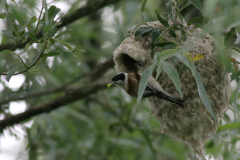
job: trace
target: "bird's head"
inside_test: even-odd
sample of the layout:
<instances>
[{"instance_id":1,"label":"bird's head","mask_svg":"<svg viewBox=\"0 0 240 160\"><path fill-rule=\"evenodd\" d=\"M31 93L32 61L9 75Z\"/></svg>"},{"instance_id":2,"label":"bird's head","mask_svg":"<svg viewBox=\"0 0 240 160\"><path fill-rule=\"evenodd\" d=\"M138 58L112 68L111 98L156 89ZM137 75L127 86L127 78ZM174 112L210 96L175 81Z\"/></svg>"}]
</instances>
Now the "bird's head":
<instances>
[{"instance_id":1,"label":"bird's head","mask_svg":"<svg viewBox=\"0 0 240 160\"><path fill-rule=\"evenodd\" d=\"M124 88L126 84L127 74L128 73L119 73L115 75L114 75L112 79L112 82L106 86L111 87L112 84L116 85L120 87Z\"/></svg>"}]
</instances>

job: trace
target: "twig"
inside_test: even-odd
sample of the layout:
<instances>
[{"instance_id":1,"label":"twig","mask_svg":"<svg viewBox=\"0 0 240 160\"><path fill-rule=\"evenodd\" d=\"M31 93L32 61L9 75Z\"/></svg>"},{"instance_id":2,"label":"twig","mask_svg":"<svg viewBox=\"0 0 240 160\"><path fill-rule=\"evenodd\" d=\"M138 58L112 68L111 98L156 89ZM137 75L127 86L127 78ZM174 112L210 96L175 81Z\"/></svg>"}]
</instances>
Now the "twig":
<instances>
[{"instance_id":1,"label":"twig","mask_svg":"<svg viewBox=\"0 0 240 160\"><path fill-rule=\"evenodd\" d=\"M96 93L101 90L108 88L106 87L107 83L100 83L98 84L91 84L86 86L82 86L72 90L69 92L65 93L65 95L60 96L57 98L46 103L36 106L32 107L28 109L22 113L15 115L10 115L1 120L0 121L0 133L2 133L5 128L9 126L13 126L14 124L18 124L22 122L27 120L32 117L40 114L43 113L51 112L51 111L56 109L60 107L73 102L84 98L92 94Z\"/></svg>"},{"instance_id":2,"label":"twig","mask_svg":"<svg viewBox=\"0 0 240 160\"><path fill-rule=\"evenodd\" d=\"M26 94L27 95L12 97L8 99L0 101L0 106L4 104L6 104L12 101L24 100L35 97L39 97L45 95L47 95L64 91L66 89L71 85L76 82L85 77L87 82L88 79L88 83L90 80L90 82L95 81L101 77L102 74L103 76L106 71L114 66L113 57L110 57L107 61L96 66L94 70L88 74L82 74L76 77L68 82L65 83L61 86L57 88L44 90L42 91L35 92Z\"/></svg>"},{"instance_id":3,"label":"twig","mask_svg":"<svg viewBox=\"0 0 240 160\"><path fill-rule=\"evenodd\" d=\"M26 68L25 70L15 73L12 75L16 75L26 72L34 66L35 66L35 65L40 59L45 50L47 45L47 40L45 43L42 51L39 55L36 61L30 66L29 67L25 65L26 64L22 61L24 64ZM1 75L6 75L9 73L2 73L0 72ZM19 58L22 60L20 57Z\"/></svg>"},{"instance_id":4,"label":"twig","mask_svg":"<svg viewBox=\"0 0 240 160\"><path fill-rule=\"evenodd\" d=\"M59 29L74 22L75 21L86 16L98 11L100 9L111 4L114 4L119 2L122 0L99 0L94 0L86 6L78 9L73 13L69 15L64 16L61 21L61 24L57 26L57 29ZM30 42L31 40L31 38L28 38L27 40L23 42L24 41L18 41L16 46L14 46L14 43L9 43L1 45L0 46L0 52L4 50L8 50L11 49L12 51L18 48L24 48L26 44ZM35 38L39 39L43 36L41 31L38 34L37 32Z\"/></svg>"}]
</instances>

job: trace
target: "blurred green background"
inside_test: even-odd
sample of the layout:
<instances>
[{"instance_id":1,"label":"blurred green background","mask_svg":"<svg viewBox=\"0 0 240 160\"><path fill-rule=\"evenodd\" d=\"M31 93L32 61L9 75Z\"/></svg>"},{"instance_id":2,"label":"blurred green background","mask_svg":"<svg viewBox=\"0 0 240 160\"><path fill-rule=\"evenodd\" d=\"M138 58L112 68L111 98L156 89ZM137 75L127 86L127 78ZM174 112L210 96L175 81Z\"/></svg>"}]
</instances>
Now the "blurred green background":
<instances>
[{"instance_id":1,"label":"blurred green background","mask_svg":"<svg viewBox=\"0 0 240 160\"><path fill-rule=\"evenodd\" d=\"M138 105L135 98L131 98L119 88L113 87L109 89L101 90L82 99L71 103L48 113L38 115L12 127L6 128L2 134L1 139L7 136L24 137L24 157L19 153L16 159L43 160L73 160L77 159L92 160L163 160L192 160L197 159L196 153L188 146L170 139L168 136L161 134L161 127L158 121L151 115L151 106L147 100L142 100ZM59 91L50 92L54 89L65 86L74 88L80 86L89 85L99 82L108 82L116 72L113 67L108 67L105 73L101 74L98 79L88 82L86 77L101 64L111 57L114 50L126 36L128 31L136 25L141 24L141 8L143 1L133 0L121 1L116 4L108 5L100 10L91 13L60 29L60 31L68 31L58 38L68 43L77 50L74 54L62 51L60 55L49 57L30 72L15 76L9 82L5 81L5 76L1 76L0 86L1 120L9 115L21 112L28 108L46 103L64 94L68 93L68 89ZM230 160L240 159L240 139L239 102L235 113L234 107L237 83L232 81L231 97L229 103L229 109L224 116L220 125L229 124L220 129L207 141L205 149L208 159ZM224 35L233 27L239 27L240 0L203 0L202 3L204 16L213 21L210 25L201 27L215 37L218 43L222 43ZM43 1L37 0L13 0L7 2L9 6L9 14L16 18L16 24L20 26L19 20L25 23L33 16L39 17ZM155 10L166 18L167 11L164 0L148 0L145 8L144 15L146 21L157 21ZM74 13L78 9L95 0L56 0L48 6L55 5L61 9L62 16ZM4 55L0 55L0 72L7 72L11 66L19 65L19 58ZM191 4L181 12L186 21L197 16L202 16L200 11ZM24 60L28 60L38 53L40 47L35 44L29 46L22 55ZM2 104L1 102L12 97L29 95L44 91L41 95L17 101L22 103L9 102ZM7 17L0 20L0 30L8 30L11 26L11 20ZM13 42L13 40L0 32L0 46ZM228 50L232 57L237 58L239 53ZM20 48L14 52L19 53L24 50ZM179 1L182 6L186 1ZM35 24L29 27L34 29ZM0 149L5 146L3 142ZM55 43L52 47L56 47Z\"/></svg>"}]
</instances>

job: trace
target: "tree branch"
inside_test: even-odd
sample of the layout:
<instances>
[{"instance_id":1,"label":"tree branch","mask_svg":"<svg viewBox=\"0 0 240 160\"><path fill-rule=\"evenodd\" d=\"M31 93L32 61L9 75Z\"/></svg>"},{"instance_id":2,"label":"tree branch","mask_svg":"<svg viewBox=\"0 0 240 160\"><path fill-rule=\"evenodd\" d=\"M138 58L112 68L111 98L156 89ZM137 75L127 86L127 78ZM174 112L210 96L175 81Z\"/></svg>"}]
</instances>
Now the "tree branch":
<instances>
[{"instance_id":1,"label":"tree branch","mask_svg":"<svg viewBox=\"0 0 240 160\"><path fill-rule=\"evenodd\" d=\"M118 2L122 0L95 0L91 2L90 2L87 6L80 8L73 13L69 15L64 16L61 21L61 23L58 27L57 25L57 29L59 29L69 24L70 24L78 19L79 19L86 16L91 14L104 7L108 5L117 3ZM30 42L31 40L31 38L30 38L24 42L21 41L20 40L14 48L14 43L8 43L0 45L0 52L4 50L8 50L11 49L12 51L18 48L24 48L26 44ZM38 39L42 37L42 33L38 33L36 36Z\"/></svg>"},{"instance_id":2,"label":"tree branch","mask_svg":"<svg viewBox=\"0 0 240 160\"><path fill-rule=\"evenodd\" d=\"M90 82L98 80L105 72L114 66L113 57L111 56L106 62L98 64L92 72L89 73L91 74L82 74L78 76L66 83L65 83L61 86L57 88L49 89L32 93L29 93L25 95L21 96L12 97L8 99L0 101L0 106L4 104L6 104L12 101L25 100L31 98L38 98L41 96L47 95L55 93L64 91L72 84L76 82L85 77L87 81L88 78Z\"/></svg>"},{"instance_id":3,"label":"tree branch","mask_svg":"<svg viewBox=\"0 0 240 160\"><path fill-rule=\"evenodd\" d=\"M106 87L107 83L99 83L97 84L91 84L82 86L75 89L70 90L70 91L65 93L64 95L60 96L57 98L46 103L36 106L32 107L28 109L22 113L15 115L8 116L1 120L0 121L0 133L2 133L5 128L9 126L14 126L12 125L17 124L26 120L27 120L32 117L38 115L42 113L46 113L56 109L62 106L73 102L84 98L99 91L108 88Z\"/></svg>"}]
</instances>

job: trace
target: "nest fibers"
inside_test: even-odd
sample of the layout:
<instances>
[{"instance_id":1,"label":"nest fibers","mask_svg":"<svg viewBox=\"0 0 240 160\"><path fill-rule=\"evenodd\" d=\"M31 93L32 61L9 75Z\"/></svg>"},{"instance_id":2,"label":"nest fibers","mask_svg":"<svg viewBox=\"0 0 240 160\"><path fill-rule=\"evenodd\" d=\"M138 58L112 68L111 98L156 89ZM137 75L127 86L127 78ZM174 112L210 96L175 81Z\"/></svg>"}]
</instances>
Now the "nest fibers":
<instances>
[{"instance_id":1,"label":"nest fibers","mask_svg":"<svg viewBox=\"0 0 240 160\"><path fill-rule=\"evenodd\" d=\"M204 147L206 140L216 131L217 126L210 114L202 102L200 98L195 80L189 71L184 67L175 66L179 74L181 82L181 86L185 108L183 109L169 102L155 98L149 98L152 108L152 112L161 124L161 132L167 135L173 139L188 144L204 159ZM182 43L181 48L195 55L198 54L206 54L203 59L193 62L194 65L200 74L207 93L217 119L219 121L227 109L230 91L230 80L229 75L225 73L224 68L219 64L216 52L216 48L214 40L209 34L205 34L200 28L195 29L191 26L185 28L186 33L192 32L190 35L202 35L202 39L195 36L188 36L186 41ZM129 35L113 53L115 65L117 72L143 72L144 68L136 65L136 61L143 63L147 61L146 66L150 66L153 62L153 53L151 50L151 38L150 34L140 39L136 40L134 36L134 32L129 32ZM162 72L158 80L164 90L176 96L180 96L171 80L165 72ZM149 22L148 25L155 28L165 28L157 21L153 22ZM162 40L174 42L174 39L167 33L165 33ZM157 48L153 51L161 51L161 48ZM140 28L149 26L143 25Z\"/></svg>"}]
</instances>

